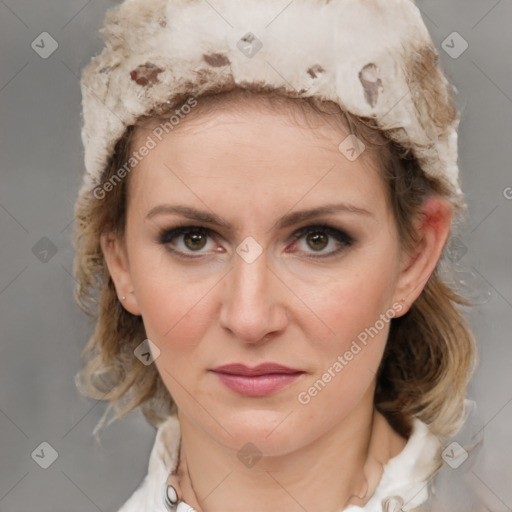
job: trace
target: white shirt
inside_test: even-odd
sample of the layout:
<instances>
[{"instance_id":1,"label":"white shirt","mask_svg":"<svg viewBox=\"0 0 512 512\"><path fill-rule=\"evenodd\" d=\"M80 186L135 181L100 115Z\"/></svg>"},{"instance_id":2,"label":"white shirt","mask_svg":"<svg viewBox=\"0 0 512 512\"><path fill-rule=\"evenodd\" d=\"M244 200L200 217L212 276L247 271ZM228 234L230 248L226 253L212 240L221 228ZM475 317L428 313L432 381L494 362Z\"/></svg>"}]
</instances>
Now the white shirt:
<instances>
[{"instance_id":1,"label":"white shirt","mask_svg":"<svg viewBox=\"0 0 512 512\"><path fill-rule=\"evenodd\" d=\"M432 475L439 466L441 452L450 445L442 446L440 441L421 420L416 417L413 421L413 430L403 450L384 465L382 477L371 499L362 507L351 505L342 512L384 512L407 511L417 509L430 510L430 508L423 509L431 500ZM118 512L169 512L163 501L163 488L170 473L176 469L180 438L180 426L176 416L170 416L158 427L148 466L148 472L144 479ZM459 510L466 512L462 503L462 496L457 497L457 492L463 492L467 500L468 494L459 485L465 471L456 472L451 466L442 478L449 479L450 497L436 497L437 500L447 499L451 502L446 510L453 512ZM178 512L187 511L186 503L178 508ZM492 510L483 506L472 510L484 511ZM474 403L467 400L466 404L474 411ZM442 489L448 487L442 483L438 487ZM463 437L469 437L467 432L460 439L463 443ZM475 498L471 497L471 503L475 505ZM458 484L453 479L456 474Z\"/></svg>"}]
</instances>

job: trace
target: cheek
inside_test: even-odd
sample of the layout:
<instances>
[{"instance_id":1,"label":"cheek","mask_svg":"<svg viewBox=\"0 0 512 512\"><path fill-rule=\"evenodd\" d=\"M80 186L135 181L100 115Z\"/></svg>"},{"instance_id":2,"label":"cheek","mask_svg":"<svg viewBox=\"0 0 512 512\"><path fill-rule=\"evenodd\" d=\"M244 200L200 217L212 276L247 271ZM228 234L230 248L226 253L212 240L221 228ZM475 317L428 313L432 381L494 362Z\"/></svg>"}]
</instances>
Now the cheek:
<instances>
[{"instance_id":1,"label":"cheek","mask_svg":"<svg viewBox=\"0 0 512 512\"><path fill-rule=\"evenodd\" d=\"M332 278L317 281L317 286L308 288L307 303L311 310L317 312L322 322L309 315L310 321L301 323L301 331L306 332L314 351L317 371L303 390L306 394L303 401L316 400L316 407L329 407L329 403L339 404L340 408L338 413L342 415L357 403L375 378L387 340L391 321L401 309L401 305L391 305L394 288L394 273L392 265L387 263L385 258L377 258L382 263L378 264L361 259L348 270L341 272L335 282ZM325 333L320 337L319 332Z\"/></svg>"},{"instance_id":2,"label":"cheek","mask_svg":"<svg viewBox=\"0 0 512 512\"><path fill-rule=\"evenodd\" d=\"M200 343L211 324L214 313L202 286L186 284L177 275L167 280L148 280L141 288L139 296L142 307L142 316L147 336L161 351L155 361L156 366L167 388L176 402L182 407L190 400L188 394L184 389L198 397L202 391L198 388L198 379L202 369L198 362L202 360L200 350Z\"/></svg>"},{"instance_id":3,"label":"cheek","mask_svg":"<svg viewBox=\"0 0 512 512\"><path fill-rule=\"evenodd\" d=\"M309 339L314 341L314 350L312 357L316 362L315 367L316 371L301 388L297 398L303 412L312 423L320 416L325 424L333 425L352 411L368 392L375 379L386 344L391 320L395 315L396 311L388 306L385 280L380 294L375 280L370 286L363 280L355 279L329 288L329 300L318 296L318 306L323 305L320 316L334 334L321 338L311 335ZM331 414L324 413L331 410Z\"/></svg>"},{"instance_id":4,"label":"cheek","mask_svg":"<svg viewBox=\"0 0 512 512\"><path fill-rule=\"evenodd\" d=\"M164 254L155 254L155 250L134 254L132 262L134 284L137 290L137 298L148 337L164 352L170 348L177 353L184 350L189 350L197 343L205 329L207 324L211 322L213 313L207 292L213 288L218 280L213 278L211 274L207 277L198 276L192 281L185 272L180 271L180 266L170 263L168 255Z\"/></svg>"},{"instance_id":5,"label":"cheek","mask_svg":"<svg viewBox=\"0 0 512 512\"><path fill-rule=\"evenodd\" d=\"M317 312L324 325L321 332L325 333L322 344L325 349L330 352L348 349L352 341L357 338L364 342L364 334L368 328L377 324L378 330L383 330L382 322L378 322L382 315L386 316L385 320L386 325L396 312L392 310L390 302L395 290L395 279L394 268L386 262L383 257L380 265L362 260L344 269L336 276L331 273L317 280L313 287L309 282L302 292L307 299L305 300L312 311Z\"/></svg>"}]
</instances>

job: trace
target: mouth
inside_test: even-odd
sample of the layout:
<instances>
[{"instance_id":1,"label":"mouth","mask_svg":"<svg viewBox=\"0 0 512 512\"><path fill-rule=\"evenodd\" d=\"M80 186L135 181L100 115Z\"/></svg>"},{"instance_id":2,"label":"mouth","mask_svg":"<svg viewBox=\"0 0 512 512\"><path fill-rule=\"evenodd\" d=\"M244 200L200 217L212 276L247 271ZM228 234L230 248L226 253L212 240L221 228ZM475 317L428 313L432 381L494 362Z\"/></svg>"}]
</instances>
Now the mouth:
<instances>
[{"instance_id":1,"label":"mouth","mask_svg":"<svg viewBox=\"0 0 512 512\"><path fill-rule=\"evenodd\" d=\"M298 369L288 367L274 363L264 363L252 368L240 363L218 366L211 370L226 387L239 394L245 396L260 397L272 394L285 387L293 382L306 372Z\"/></svg>"}]
</instances>

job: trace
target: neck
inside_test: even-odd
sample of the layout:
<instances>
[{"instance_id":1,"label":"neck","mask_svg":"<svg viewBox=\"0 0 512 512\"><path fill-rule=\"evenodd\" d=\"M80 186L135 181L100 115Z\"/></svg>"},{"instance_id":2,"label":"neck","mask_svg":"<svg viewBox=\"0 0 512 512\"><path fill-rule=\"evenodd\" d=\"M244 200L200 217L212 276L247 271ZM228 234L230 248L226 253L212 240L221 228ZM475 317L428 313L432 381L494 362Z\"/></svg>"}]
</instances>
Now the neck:
<instances>
[{"instance_id":1,"label":"neck","mask_svg":"<svg viewBox=\"0 0 512 512\"><path fill-rule=\"evenodd\" d=\"M192 505L200 512L238 512L242 510L257 512L280 509L289 512L302 512L306 510L321 510L327 512L338 512L349 505L363 506L373 494L381 478L383 466L390 458L398 454L406 444L406 440L394 432L382 415L373 409L373 392L370 402L362 401L351 414L321 437L292 452L277 456L264 456L253 466L245 467L237 457L237 452L214 441L184 415L178 412L182 436L182 448L179 475L184 501Z\"/></svg>"}]
</instances>

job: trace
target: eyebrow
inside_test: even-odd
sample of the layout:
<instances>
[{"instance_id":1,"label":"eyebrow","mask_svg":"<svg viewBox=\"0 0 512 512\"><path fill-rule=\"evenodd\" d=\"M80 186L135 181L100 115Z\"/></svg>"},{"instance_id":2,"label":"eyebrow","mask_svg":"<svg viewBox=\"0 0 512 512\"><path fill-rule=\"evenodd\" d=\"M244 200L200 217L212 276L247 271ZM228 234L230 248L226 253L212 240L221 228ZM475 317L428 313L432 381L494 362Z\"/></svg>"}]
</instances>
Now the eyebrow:
<instances>
[{"instance_id":1,"label":"eyebrow","mask_svg":"<svg viewBox=\"0 0 512 512\"><path fill-rule=\"evenodd\" d=\"M280 218L277 222L278 229L282 229L319 216L329 214L341 212L353 214L364 215L374 217L373 213L363 208L353 205L344 203L325 205L310 209L301 210L289 213ZM221 226L227 229L232 229L232 225L221 217L212 212L198 210L194 208L182 205L172 205L162 204L151 209L146 216L146 219L150 219L158 215L165 214L177 214L189 219L204 223Z\"/></svg>"}]
</instances>

